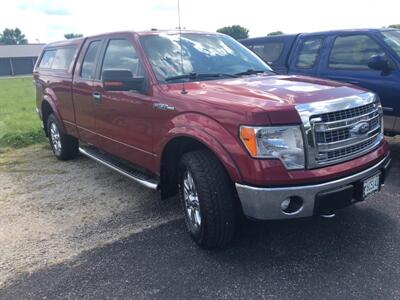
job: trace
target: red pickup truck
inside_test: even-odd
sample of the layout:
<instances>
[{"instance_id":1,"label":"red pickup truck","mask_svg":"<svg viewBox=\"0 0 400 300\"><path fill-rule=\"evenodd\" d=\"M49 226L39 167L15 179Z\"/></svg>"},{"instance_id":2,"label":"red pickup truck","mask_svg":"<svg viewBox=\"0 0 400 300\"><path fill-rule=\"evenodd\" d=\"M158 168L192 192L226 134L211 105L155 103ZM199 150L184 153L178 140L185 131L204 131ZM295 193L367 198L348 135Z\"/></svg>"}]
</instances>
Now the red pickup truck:
<instances>
[{"instance_id":1,"label":"red pickup truck","mask_svg":"<svg viewBox=\"0 0 400 300\"><path fill-rule=\"evenodd\" d=\"M81 153L152 189L160 189L163 199L179 193L188 231L196 243L205 248L223 247L231 240L241 215L260 220L290 219L319 215L332 216L335 210L365 199L379 190L384 182L390 163L389 147L382 133L382 109L378 96L368 91L348 84L300 76L277 75L270 67L242 45L225 35L192 31L149 31L145 32L119 32L53 43L46 46L35 67L34 80L36 87L37 109L55 156L62 160L72 159Z\"/></svg>"}]
</instances>

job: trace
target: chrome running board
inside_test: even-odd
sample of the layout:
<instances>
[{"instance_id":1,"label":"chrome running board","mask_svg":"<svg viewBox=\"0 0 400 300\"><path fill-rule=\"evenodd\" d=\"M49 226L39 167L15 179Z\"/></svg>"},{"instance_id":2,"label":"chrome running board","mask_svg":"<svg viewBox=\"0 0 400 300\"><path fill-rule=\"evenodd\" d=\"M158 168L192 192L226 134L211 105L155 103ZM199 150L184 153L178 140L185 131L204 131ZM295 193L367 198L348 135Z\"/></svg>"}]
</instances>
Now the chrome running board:
<instances>
[{"instance_id":1,"label":"chrome running board","mask_svg":"<svg viewBox=\"0 0 400 300\"><path fill-rule=\"evenodd\" d=\"M159 181L156 177L152 177L145 173L125 164L118 160L111 157L94 147L88 146L79 146L79 152L84 155L100 163L121 174L146 187L155 190L159 190Z\"/></svg>"}]
</instances>

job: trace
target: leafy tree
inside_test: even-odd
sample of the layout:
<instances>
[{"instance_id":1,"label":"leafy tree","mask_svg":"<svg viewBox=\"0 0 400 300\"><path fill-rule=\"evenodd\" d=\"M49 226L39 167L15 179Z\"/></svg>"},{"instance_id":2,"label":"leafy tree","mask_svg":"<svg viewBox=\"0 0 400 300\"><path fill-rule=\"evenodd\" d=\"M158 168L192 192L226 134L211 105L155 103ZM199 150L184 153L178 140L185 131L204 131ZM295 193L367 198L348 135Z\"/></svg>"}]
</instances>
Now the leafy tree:
<instances>
[{"instance_id":1,"label":"leafy tree","mask_svg":"<svg viewBox=\"0 0 400 300\"><path fill-rule=\"evenodd\" d=\"M237 40L242 39L248 38L249 36L249 30L246 28L239 25L232 25L234 26L229 26L223 27L217 30L217 32L222 33L228 35Z\"/></svg>"},{"instance_id":2,"label":"leafy tree","mask_svg":"<svg viewBox=\"0 0 400 300\"><path fill-rule=\"evenodd\" d=\"M285 33L281 31L273 31L275 32L271 32L266 35L268 36L281 35Z\"/></svg>"},{"instance_id":3,"label":"leafy tree","mask_svg":"<svg viewBox=\"0 0 400 300\"><path fill-rule=\"evenodd\" d=\"M0 44L12 45L27 44L28 42L24 34L22 34L21 30L18 28L12 29L6 28L0 35Z\"/></svg>"},{"instance_id":4,"label":"leafy tree","mask_svg":"<svg viewBox=\"0 0 400 300\"><path fill-rule=\"evenodd\" d=\"M83 36L82 34L72 33L66 33L68 34L64 34L64 36L66 39L70 39L83 37Z\"/></svg>"},{"instance_id":5,"label":"leafy tree","mask_svg":"<svg viewBox=\"0 0 400 300\"><path fill-rule=\"evenodd\" d=\"M396 24L388 26L388 28L391 28L400 29L400 24Z\"/></svg>"}]
</instances>

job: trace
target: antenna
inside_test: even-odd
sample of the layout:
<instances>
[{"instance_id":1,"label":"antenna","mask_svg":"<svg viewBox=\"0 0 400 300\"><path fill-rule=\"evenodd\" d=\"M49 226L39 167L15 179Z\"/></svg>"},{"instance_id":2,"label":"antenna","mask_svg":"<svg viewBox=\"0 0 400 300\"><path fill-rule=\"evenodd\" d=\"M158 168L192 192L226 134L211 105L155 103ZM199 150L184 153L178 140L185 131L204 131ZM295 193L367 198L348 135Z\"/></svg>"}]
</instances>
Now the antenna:
<instances>
[{"instance_id":1,"label":"antenna","mask_svg":"<svg viewBox=\"0 0 400 300\"><path fill-rule=\"evenodd\" d=\"M181 70L182 76L184 72L183 63L183 52L181 36L182 36L181 27L180 7L180 0L177 0L178 16L179 41L180 49ZM185 88L185 85L184 78L182 78L182 87L181 94L186 94L188 93Z\"/></svg>"}]
</instances>

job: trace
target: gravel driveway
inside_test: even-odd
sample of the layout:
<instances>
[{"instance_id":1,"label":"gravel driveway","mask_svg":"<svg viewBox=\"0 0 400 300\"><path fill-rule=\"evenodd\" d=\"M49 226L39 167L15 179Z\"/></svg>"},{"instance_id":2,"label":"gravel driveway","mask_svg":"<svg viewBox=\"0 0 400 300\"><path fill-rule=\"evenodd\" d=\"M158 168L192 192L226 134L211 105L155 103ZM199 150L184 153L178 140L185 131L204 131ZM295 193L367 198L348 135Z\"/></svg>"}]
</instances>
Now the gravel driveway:
<instances>
[{"instance_id":1,"label":"gravel driveway","mask_svg":"<svg viewBox=\"0 0 400 300\"><path fill-rule=\"evenodd\" d=\"M82 157L68 162L61 162L54 158L48 145L38 145L1 154L0 156L0 288L23 272L30 272L71 258L82 252L122 238L147 228L156 226L181 217L178 205L175 199L161 201L158 193L135 184L130 180L87 158Z\"/></svg>"}]
</instances>

